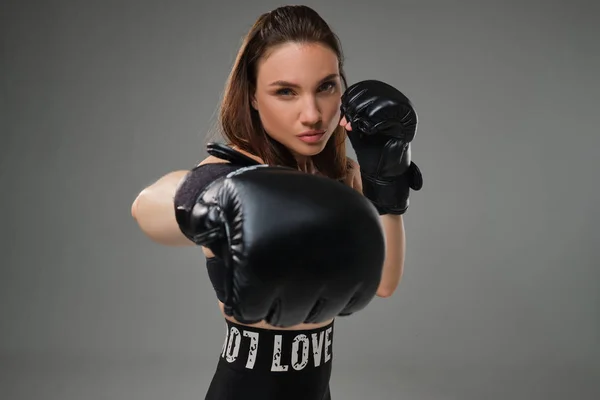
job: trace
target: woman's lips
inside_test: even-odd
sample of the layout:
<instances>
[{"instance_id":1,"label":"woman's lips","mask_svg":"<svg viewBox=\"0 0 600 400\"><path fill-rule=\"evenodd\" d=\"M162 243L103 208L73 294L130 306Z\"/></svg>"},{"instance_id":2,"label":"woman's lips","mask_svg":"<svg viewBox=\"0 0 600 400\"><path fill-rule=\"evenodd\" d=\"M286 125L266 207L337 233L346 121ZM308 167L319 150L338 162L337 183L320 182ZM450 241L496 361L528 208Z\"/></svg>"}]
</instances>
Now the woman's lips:
<instances>
[{"instance_id":1,"label":"woman's lips","mask_svg":"<svg viewBox=\"0 0 600 400\"><path fill-rule=\"evenodd\" d=\"M298 137L301 141L308 143L313 143L317 142L324 136L325 132L326 131L320 130L310 130L312 131L307 131L300 134Z\"/></svg>"}]
</instances>

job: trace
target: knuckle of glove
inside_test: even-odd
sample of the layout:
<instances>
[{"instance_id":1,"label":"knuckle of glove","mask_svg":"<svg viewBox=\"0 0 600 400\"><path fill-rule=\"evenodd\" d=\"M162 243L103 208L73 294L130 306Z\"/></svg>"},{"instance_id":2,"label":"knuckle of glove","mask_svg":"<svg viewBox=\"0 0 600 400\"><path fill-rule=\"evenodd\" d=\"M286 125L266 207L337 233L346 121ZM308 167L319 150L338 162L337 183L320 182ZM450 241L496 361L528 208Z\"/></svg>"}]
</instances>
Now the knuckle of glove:
<instances>
[{"instance_id":1,"label":"knuckle of glove","mask_svg":"<svg viewBox=\"0 0 600 400\"><path fill-rule=\"evenodd\" d=\"M375 80L367 80L355 84L349 87L342 97L342 113L351 124L353 129L357 129L367 134L380 134L393 136L408 142L412 141L416 132L418 116L410 100L396 88L383 82Z\"/></svg>"}]
</instances>

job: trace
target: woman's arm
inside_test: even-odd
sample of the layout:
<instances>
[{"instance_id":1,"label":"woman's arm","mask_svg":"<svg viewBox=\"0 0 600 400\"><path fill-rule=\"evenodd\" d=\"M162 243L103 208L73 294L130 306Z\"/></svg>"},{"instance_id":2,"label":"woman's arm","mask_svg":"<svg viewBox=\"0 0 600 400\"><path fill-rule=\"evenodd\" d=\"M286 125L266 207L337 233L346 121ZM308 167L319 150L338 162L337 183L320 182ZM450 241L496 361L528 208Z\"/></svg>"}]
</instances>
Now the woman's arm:
<instances>
[{"instance_id":1,"label":"woman's arm","mask_svg":"<svg viewBox=\"0 0 600 400\"><path fill-rule=\"evenodd\" d=\"M382 278L376 294L380 297L388 297L392 296L399 284L402 278L404 266L405 244L405 233L402 215L394 215L389 214L380 216L381 221L384 229L386 245L386 252Z\"/></svg>"},{"instance_id":2,"label":"woman's arm","mask_svg":"<svg viewBox=\"0 0 600 400\"><path fill-rule=\"evenodd\" d=\"M377 296L385 298L392 296L401 281L403 273L405 256L405 233L402 215L395 215L387 214L380 216L384 232L386 245L386 252L382 276L377 292ZM351 175L352 187L362 194L362 182L360 174L360 168L356 161L349 159L353 167Z\"/></svg>"},{"instance_id":3,"label":"woman's arm","mask_svg":"<svg viewBox=\"0 0 600 400\"><path fill-rule=\"evenodd\" d=\"M168 173L146 188L142 190L132 204L131 211L132 216L136 221L144 234L157 243L169 246L194 246L195 244L182 233L176 219L174 201L176 192L189 170L181 170ZM229 161L210 155L203 160L198 165L210 163L225 163ZM236 149L256 161L262 163L261 159L246 152ZM202 246L203 253L208 257L213 257L212 251Z\"/></svg>"}]
</instances>

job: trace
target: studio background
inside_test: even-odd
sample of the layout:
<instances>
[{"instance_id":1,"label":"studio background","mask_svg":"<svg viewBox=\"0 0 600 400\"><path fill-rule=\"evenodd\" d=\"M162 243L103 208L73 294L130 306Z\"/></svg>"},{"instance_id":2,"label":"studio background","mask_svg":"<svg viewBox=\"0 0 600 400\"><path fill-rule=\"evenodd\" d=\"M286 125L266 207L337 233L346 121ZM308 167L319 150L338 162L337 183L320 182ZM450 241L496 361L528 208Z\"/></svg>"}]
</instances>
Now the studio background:
<instances>
[{"instance_id":1,"label":"studio background","mask_svg":"<svg viewBox=\"0 0 600 400\"><path fill-rule=\"evenodd\" d=\"M342 40L349 82L372 78L391 83L412 98L421 119L411 154L424 173L424 190L413 193L406 219L407 250L404 280L392 299L376 299L364 312L336 321L332 389L333 399L596 399L600 397L600 261L598 160L599 6L590 1L549 2L393 1L374 0L365 2L306 1L328 21ZM9 400L34 399L203 399L224 338L224 327L199 249L160 247L142 234L130 214L131 204L140 190L171 170L190 168L205 156L206 133L213 127L224 84L244 34L260 14L285 3L270 1L225 1L214 3L180 0L126 1L3 1L1 14L0 199L0 398Z\"/></svg>"}]
</instances>

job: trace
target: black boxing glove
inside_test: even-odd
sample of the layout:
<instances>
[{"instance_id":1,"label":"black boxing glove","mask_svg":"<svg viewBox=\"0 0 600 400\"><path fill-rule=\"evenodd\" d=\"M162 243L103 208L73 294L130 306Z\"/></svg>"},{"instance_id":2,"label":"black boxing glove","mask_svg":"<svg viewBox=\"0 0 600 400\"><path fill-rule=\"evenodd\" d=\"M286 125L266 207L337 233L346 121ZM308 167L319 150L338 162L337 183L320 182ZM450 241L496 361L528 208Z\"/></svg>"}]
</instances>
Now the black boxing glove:
<instances>
[{"instance_id":1,"label":"black boxing glove","mask_svg":"<svg viewBox=\"0 0 600 400\"><path fill-rule=\"evenodd\" d=\"M347 133L360 165L364 196L371 200L380 214L404 214L409 206L410 189L421 190L423 182L421 171L411 159L410 143L414 138L417 128L417 114L409 99L394 87L376 80L366 80L350 86L342 96L341 113L351 125L351 129Z\"/></svg>"},{"instance_id":2,"label":"black boxing glove","mask_svg":"<svg viewBox=\"0 0 600 400\"><path fill-rule=\"evenodd\" d=\"M239 168L199 189L193 207L176 206L177 220L182 231L197 244L206 246L221 260L226 271L222 296L225 313L244 323L254 323L264 320L273 326L286 327L302 323L317 323L342 315L348 315L365 308L375 295L380 282L385 254L384 234L375 208L366 198L347 186L327 178L308 174L290 168L261 165L254 165Z\"/></svg>"}]
</instances>

